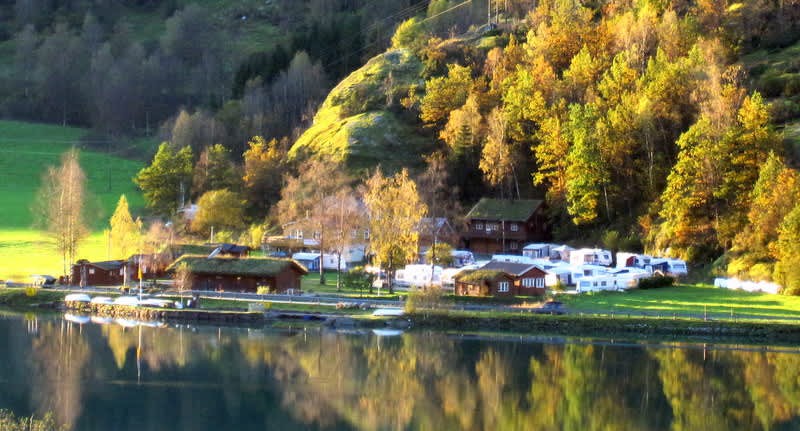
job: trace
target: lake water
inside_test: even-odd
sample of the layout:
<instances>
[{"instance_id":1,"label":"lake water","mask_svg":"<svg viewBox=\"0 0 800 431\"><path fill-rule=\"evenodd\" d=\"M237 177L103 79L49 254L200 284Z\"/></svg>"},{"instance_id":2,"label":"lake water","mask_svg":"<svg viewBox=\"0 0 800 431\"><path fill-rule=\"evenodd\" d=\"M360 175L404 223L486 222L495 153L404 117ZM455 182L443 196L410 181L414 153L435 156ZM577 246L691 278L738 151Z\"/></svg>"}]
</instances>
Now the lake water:
<instances>
[{"instance_id":1,"label":"lake water","mask_svg":"<svg viewBox=\"0 0 800 431\"><path fill-rule=\"evenodd\" d=\"M118 323L81 325L59 318L7 315L0 317L0 407L21 416L50 412L71 430L125 431L186 430L453 430L800 430L800 348L689 344L622 343L604 340L471 336L440 333L410 333L391 337L313 329L276 330L202 326L125 327Z\"/></svg>"}]
</instances>

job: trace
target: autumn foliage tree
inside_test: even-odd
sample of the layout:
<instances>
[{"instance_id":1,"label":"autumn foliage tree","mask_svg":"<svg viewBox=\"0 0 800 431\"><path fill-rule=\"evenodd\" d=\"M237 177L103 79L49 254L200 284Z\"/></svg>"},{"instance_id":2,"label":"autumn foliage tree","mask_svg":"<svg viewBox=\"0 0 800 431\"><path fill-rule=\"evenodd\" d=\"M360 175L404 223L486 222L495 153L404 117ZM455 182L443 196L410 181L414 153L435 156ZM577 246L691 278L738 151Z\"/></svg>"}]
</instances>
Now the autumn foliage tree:
<instances>
[{"instance_id":1,"label":"autumn foliage tree","mask_svg":"<svg viewBox=\"0 0 800 431\"><path fill-rule=\"evenodd\" d=\"M388 271L390 292L394 292L391 281L395 270L414 260L418 250L418 230L419 222L427 214L427 207L421 200L414 181L410 179L406 169L391 177L385 177L379 168L365 183L364 201L368 211L370 234L370 249L378 266Z\"/></svg>"},{"instance_id":2,"label":"autumn foliage tree","mask_svg":"<svg viewBox=\"0 0 800 431\"><path fill-rule=\"evenodd\" d=\"M214 228L217 232L237 230L244 227L244 202L238 193L225 189L213 190L202 195L197 202L198 209L194 219L191 224L191 229L195 232L206 235Z\"/></svg>"},{"instance_id":3,"label":"autumn foliage tree","mask_svg":"<svg viewBox=\"0 0 800 431\"><path fill-rule=\"evenodd\" d=\"M141 222L132 218L129 208L127 199L125 195L121 195L116 208L110 220L110 245L112 254L120 258L126 258L137 251L140 246L141 232Z\"/></svg>"}]
</instances>

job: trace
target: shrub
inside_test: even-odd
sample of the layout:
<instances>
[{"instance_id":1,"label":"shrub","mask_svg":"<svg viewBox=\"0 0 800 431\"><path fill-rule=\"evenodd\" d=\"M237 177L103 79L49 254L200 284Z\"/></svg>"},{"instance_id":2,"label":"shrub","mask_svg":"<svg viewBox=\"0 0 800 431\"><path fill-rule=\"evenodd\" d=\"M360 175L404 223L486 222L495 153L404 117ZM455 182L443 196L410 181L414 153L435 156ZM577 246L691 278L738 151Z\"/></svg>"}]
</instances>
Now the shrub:
<instances>
[{"instance_id":1,"label":"shrub","mask_svg":"<svg viewBox=\"0 0 800 431\"><path fill-rule=\"evenodd\" d=\"M265 295L270 293L270 287L266 286L259 286L257 289L257 294L261 295Z\"/></svg>"},{"instance_id":2,"label":"shrub","mask_svg":"<svg viewBox=\"0 0 800 431\"><path fill-rule=\"evenodd\" d=\"M412 313L419 309L436 309L441 306L442 296L442 290L440 287L432 286L433 287L419 288L415 288L410 291L406 299L404 308L407 313Z\"/></svg>"},{"instance_id":3,"label":"shrub","mask_svg":"<svg viewBox=\"0 0 800 431\"><path fill-rule=\"evenodd\" d=\"M783 97L789 97L800 94L800 76L794 75L785 80L783 92Z\"/></svg>"},{"instance_id":4,"label":"shrub","mask_svg":"<svg viewBox=\"0 0 800 431\"><path fill-rule=\"evenodd\" d=\"M27 417L17 418L12 412L5 410L0 410L0 428L4 431L56 431L65 430L67 427L58 426L53 417L52 413L47 414L41 418Z\"/></svg>"},{"instance_id":5,"label":"shrub","mask_svg":"<svg viewBox=\"0 0 800 431\"><path fill-rule=\"evenodd\" d=\"M785 84L783 78L773 73L765 73L759 78L757 86L765 97L771 98L778 97L783 93Z\"/></svg>"},{"instance_id":6,"label":"shrub","mask_svg":"<svg viewBox=\"0 0 800 431\"><path fill-rule=\"evenodd\" d=\"M673 277L667 276L662 276L658 275L654 276L640 280L638 288L643 289L650 289L668 287L673 285L675 280Z\"/></svg>"}]
</instances>

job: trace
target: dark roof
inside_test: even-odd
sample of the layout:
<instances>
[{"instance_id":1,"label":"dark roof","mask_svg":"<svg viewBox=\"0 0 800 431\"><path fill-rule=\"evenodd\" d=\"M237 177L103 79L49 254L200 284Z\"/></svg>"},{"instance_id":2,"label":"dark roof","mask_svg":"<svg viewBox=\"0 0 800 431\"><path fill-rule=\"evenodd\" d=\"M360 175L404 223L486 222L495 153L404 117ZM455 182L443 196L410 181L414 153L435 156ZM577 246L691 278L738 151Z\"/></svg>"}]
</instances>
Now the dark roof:
<instances>
[{"instance_id":1,"label":"dark roof","mask_svg":"<svg viewBox=\"0 0 800 431\"><path fill-rule=\"evenodd\" d=\"M455 276L455 281L471 284L477 284L481 283L485 280L495 280L503 276L510 277L512 276L503 271L497 270L478 269L478 270L463 271Z\"/></svg>"},{"instance_id":2,"label":"dark roof","mask_svg":"<svg viewBox=\"0 0 800 431\"><path fill-rule=\"evenodd\" d=\"M496 270L501 271L517 276L521 275L533 268L538 268L532 264L528 264L509 262L495 261L491 261L479 269L486 270Z\"/></svg>"},{"instance_id":3,"label":"dark roof","mask_svg":"<svg viewBox=\"0 0 800 431\"><path fill-rule=\"evenodd\" d=\"M208 274L225 275L248 276L275 276L289 267L293 267L302 274L306 274L308 272L304 266L291 259L267 258L249 258L243 259L216 257L212 258L200 256L184 255L167 268L167 271L174 271L180 264L186 264L191 272L195 274Z\"/></svg>"},{"instance_id":4,"label":"dark roof","mask_svg":"<svg viewBox=\"0 0 800 431\"><path fill-rule=\"evenodd\" d=\"M520 199L516 200L496 199L482 198L470 211L467 215L467 219L503 220L512 221L527 221L542 204L543 200Z\"/></svg>"},{"instance_id":5,"label":"dark roof","mask_svg":"<svg viewBox=\"0 0 800 431\"><path fill-rule=\"evenodd\" d=\"M83 260L76 263L80 264L83 263L108 271L118 270L122 267L124 262L119 260L107 261L94 262L90 262Z\"/></svg>"},{"instance_id":6,"label":"dark roof","mask_svg":"<svg viewBox=\"0 0 800 431\"><path fill-rule=\"evenodd\" d=\"M226 254L241 254L249 251L250 247L242 245L238 245L229 243L222 243L218 244L205 244L213 250L219 248L221 253Z\"/></svg>"}]
</instances>

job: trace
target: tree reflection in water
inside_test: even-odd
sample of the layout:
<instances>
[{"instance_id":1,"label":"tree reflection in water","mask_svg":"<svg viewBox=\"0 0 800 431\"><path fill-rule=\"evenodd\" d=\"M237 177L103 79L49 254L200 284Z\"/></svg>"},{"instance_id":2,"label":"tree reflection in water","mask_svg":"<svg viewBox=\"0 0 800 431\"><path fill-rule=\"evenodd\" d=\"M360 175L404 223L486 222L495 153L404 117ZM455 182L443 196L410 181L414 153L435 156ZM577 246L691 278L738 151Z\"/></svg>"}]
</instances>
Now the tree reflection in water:
<instances>
[{"instance_id":1,"label":"tree reflection in water","mask_svg":"<svg viewBox=\"0 0 800 431\"><path fill-rule=\"evenodd\" d=\"M268 331L227 328L145 328L129 330L116 325L79 327L62 321L41 321L34 335L9 329L6 321L0 319L0 336L7 335L9 365L0 368L0 380L30 382L28 398L39 414L50 411L71 429L102 429L205 430L235 427L239 429L292 428L380 430L727 430L796 429L800 424L800 355L792 352L724 349L703 350L702 346L617 346L583 341L553 344L496 339L463 339L440 333L416 333L388 338L340 333L324 330ZM7 389L0 401L21 398ZM141 370L141 382L136 379L137 364Z\"/></svg>"}]
</instances>

